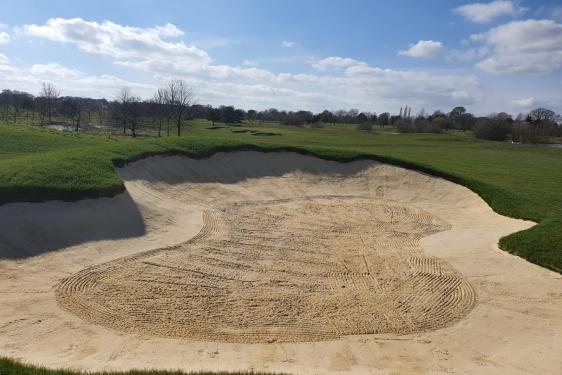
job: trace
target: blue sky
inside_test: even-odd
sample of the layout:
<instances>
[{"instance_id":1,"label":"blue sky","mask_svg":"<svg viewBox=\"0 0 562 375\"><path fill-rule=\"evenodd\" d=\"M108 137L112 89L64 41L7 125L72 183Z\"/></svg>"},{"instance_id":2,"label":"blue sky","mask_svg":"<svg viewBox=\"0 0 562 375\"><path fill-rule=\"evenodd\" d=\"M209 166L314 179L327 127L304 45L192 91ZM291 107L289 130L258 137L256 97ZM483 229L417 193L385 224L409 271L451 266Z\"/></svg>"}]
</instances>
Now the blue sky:
<instances>
[{"instance_id":1,"label":"blue sky","mask_svg":"<svg viewBox=\"0 0 562 375\"><path fill-rule=\"evenodd\" d=\"M416 111L450 110L453 106L463 105L476 114L504 111L517 114L541 105L562 112L562 5L557 1L500 1L483 2L457 1L315 1L309 0L233 1L28 1L21 0L3 3L0 18L0 87L24 90L37 93L42 82L51 82L61 88L62 94L112 98L120 87L127 86L142 98L150 98L157 87L173 77L185 79L193 88L200 104L232 104L245 109L307 109L315 111L357 108L361 110L397 112L401 106L408 105Z\"/></svg>"}]
</instances>

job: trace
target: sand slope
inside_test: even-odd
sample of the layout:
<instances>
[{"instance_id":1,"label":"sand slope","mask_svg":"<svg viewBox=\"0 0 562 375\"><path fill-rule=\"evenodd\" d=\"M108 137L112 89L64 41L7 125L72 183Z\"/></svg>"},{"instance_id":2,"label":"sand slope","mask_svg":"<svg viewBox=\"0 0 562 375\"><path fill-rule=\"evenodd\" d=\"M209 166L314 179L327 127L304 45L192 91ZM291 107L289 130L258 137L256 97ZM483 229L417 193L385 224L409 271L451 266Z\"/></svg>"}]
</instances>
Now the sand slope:
<instances>
[{"instance_id":1,"label":"sand slope","mask_svg":"<svg viewBox=\"0 0 562 375\"><path fill-rule=\"evenodd\" d=\"M179 157L155 157L135 162L120 170L129 192L114 198L67 203L56 202L11 204L0 207L0 223L9 230L0 233L0 238L0 288L0 354L42 364L87 369L122 369L144 367L195 369L246 369L316 373L562 373L562 277L498 250L495 242L502 236L533 224L496 215L478 196L463 187L419 173L368 161L341 164L290 153L238 152L197 160Z\"/></svg>"}]
</instances>

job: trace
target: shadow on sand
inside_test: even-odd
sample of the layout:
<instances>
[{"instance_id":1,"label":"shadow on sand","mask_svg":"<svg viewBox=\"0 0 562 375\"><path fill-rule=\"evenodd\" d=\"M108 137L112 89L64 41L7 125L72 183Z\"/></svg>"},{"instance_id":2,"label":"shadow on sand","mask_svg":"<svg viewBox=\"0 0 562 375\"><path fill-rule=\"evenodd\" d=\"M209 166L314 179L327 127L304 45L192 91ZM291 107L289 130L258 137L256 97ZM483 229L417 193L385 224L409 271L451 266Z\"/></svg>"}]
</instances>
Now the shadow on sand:
<instances>
[{"instance_id":1,"label":"shadow on sand","mask_svg":"<svg viewBox=\"0 0 562 375\"><path fill-rule=\"evenodd\" d=\"M142 236L145 232L145 226L140 211L129 194L126 192L111 198L88 199L75 202L52 201L39 203L12 203L0 206L0 259L21 259L64 248L92 241L121 239Z\"/></svg>"}]
</instances>

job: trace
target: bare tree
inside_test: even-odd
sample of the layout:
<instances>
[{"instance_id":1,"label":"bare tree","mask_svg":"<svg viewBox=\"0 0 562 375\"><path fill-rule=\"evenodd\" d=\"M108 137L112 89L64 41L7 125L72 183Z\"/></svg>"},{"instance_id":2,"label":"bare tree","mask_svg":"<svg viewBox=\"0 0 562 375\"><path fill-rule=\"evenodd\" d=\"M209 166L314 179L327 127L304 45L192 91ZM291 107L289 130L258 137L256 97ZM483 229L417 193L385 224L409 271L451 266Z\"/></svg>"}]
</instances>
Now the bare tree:
<instances>
[{"instance_id":1,"label":"bare tree","mask_svg":"<svg viewBox=\"0 0 562 375\"><path fill-rule=\"evenodd\" d=\"M556 114L554 111L544 108L536 108L529 113L527 117L527 121L531 123L536 123L555 122L556 118Z\"/></svg>"},{"instance_id":2,"label":"bare tree","mask_svg":"<svg viewBox=\"0 0 562 375\"><path fill-rule=\"evenodd\" d=\"M104 126L105 122L107 106L101 103L98 103L96 106L96 111L99 125Z\"/></svg>"},{"instance_id":3,"label":"bare tree","mask_svg":"<svg viewBox=\"0 0 562 375\"><path fill-rule=\"evenodd\" d=\"M176 124L177 130L177 135L181 136L181 130L182 122L186 114L193 102L194 96L192 90L183 80L173 79L168 84L167 90L168 92L168 103L171 117Z\"/></svg>"},{"instance_id":4,"label":"bare tree","mask_svg":"<svg viewBox=\"0 0 562 375\"><path fill-rule=\"evenodd\" d=\"M140 98L136 98L131 102L130 107L130 119L129 123L131 131L132 137L136 139L137 133L137 129L139 128L141 119L142 118L141 105Z\"/></svg>"},{"instance_id":5,"label":"bare tree","mask_svg":"<svg viewBox=\"0 0 562 375\"><path fill-rule=\"evenodd\" d=\"M126 134L126 131L130 116L131 116L132 106L132 102L135 100L129 88L127 87L122 87L116 95L116 101L118 104L118 116L122 126L123 130L123 134Z\"/></svg>"},{"instance_id":6,"label":"bare tree","mask_svg":"<svg viewBox=\"0 0 562 375\"><path fill-rule=\"evenodd\" d=\"M39 97L43 99L41 101L42 107L42 112L48 116L49 125L52 123L52 116L55 111L56 107L56 101L60 95L60 91L54 85L50 83L43 83L41 91Z\"/></svg>"},{"instance_id":7,"label":"bare tree","mask_svg":"<svg viewBox=\"0 0 562 375\"><path fill-rule=\"evenodd\" d=\"M63 113L67 116L71 118L75 125L75 132L78 132L80 128L82 110L80 100L73 98L67 98L62 102Z\"/></svg>"},{"instance_id":8,"label":"bare tree","mask_svg":"<svg viewBox=\"0 0 562 375\"><path fill-rule=\"evenodd\" d=\"M169 117L170 119L168 108L168 90L165 88L159 88L155 94L153 100L155 107L155 114L158 119L158 136L161 136L162 127L164 118L166 118L168 123L168 137L169 135Z\"/></svg>"}]
</instances>

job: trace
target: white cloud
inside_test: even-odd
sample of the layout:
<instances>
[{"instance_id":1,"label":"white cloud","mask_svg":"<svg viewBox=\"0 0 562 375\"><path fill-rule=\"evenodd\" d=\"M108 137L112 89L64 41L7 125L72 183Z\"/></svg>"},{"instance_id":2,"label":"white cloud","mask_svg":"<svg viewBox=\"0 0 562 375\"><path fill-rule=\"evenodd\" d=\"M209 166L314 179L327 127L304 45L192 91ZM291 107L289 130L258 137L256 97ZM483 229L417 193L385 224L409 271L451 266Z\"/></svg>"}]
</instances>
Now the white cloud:
<instances>
[{"instance_id":1,"label":"white cloud","mask_svg":"<svg viewBox=\"0 0 562 375\"><path fill-rule=\"evenodd\" d=\"M4 54L0 53L0 65L4 65L9 63L9 58Z\"/></svg>"},{"instance_id":2,"label":"white cloud","mask_svg":"<svg viewBox=\"0 0 562 375\"><path fill-rule=\"evenodd\" d=\"M469 75L462 76L458 75L445 75L431 74L426 72L388 69L382 69L377 67L363 66L354 66L346 69L345 75L350 78L349 84L356 84L360 83L370 90L376 90L382 95L386 94L391 97L408 97L417 101L423 100L422 97L447 99L471 101L479 96L479 82L477 77Z\"/></svg>"},{"instance_id":3,"label":"white cloud","mask_svg":"<svg viewBox=\"0 0 562 375\"><path fill-rule=\"evenodd\" d=\"M17 68L13 67L10 63L10 59L5 54L1 53L0 54L0 83L2 78L3 77L7 77L17 72ZM7 85L2 88L9 87L8 85Z\"/></svg>"},{"instance_id":4,"label":"white cloud","mask_svg":"<svg viewBox=\"0 0 562 375\"><path fill-rule=\"evenodd\" d=\"M481 97L478 79L474 76L437 74L415 71L384 69L347 57L334 56L308 62L318 70L318 74L280 73L254 66L251 59L241 66L222 65L214 63L206 51L186 45L182 40L167 40L181 36L183 31L170 24L151 28L136 28L105 21L101 23L86 21L79 18L71 19L49 19L45 25L25 25L23 31L33 36L75 45L79 49L88 53L108 56L115 64L148 73L150 83L132 82L110 75L91 75L54 63L35 64L29 68L16 68L8 64L0 65L11 71L7 74L0 74L0 85L37 92L42 81L51 81L62 89L64 95L80 95L111 98L118 88L125 85L131 87L137 95L147 98L152 96L154 88L173 76L185 79L192 84L201 102L215 105L231 104L247 109L251 108L262 109L271 107L315 110L345 108L359 108L372 111L393 110L407 103L411 106L444 109L457 105L469 105Z\"/></svg>"},{"instance_id":5,"label":"white cloud","mask_svg":"<svg viewBox=\"0 0 562 375\"><path fill-rule=\"evenodd\" d=\"M9 34L5 32L0 32L0 44L5 44L10 42L11 40L11 38Z\"/></svg>"},{"instance_id":6,"label":"white cloud","mask_svg":"<svg viewBox=\"0 0 562 375\"><path fill-rule=\"evenodd\" d=\"M187 65L207 65L212 61L207 53L193 46L187 46L183 41L175 42L166 41L162 38L177 37L184 33L171 23L153 28L142 28L125 26L106 21L99 23L92 21L86 21L80 18L67 19L61 18L48 19L46 25L25 25L22 30L29 35L54 41L73 44L85 52L109 56L121 59L132 59L126 61L147 61L164 58Z\"/></svg>"},{"instance_id":7,"label":"white cloud","mask_svg":"<svg viewBox=\"0 0 562 375\"><path fill-rule=\"evenodd\" d=\"M59 78L66 79L78 77L83 74L79 71L67 68L63 66L58 63L48 63L46 64L33 64L30 69L31 73L37 76L41 76L53 78Z\"/></svg>"},{"instance_id":8,"label":"white cloud","mask_svg":"<svg viewBox=\"0 0 562 375\"><path fill-rule=\"evenodd\" d=\"M249 79L254 80L277 81L277 75L267 70L259 68L253 67L245 68L229 66L230 65L210 65L202 72L213 78L220 79L236 77L248 78Z\"/></svg>"},{"instance_id":9,"label":"white cloud","mask_svg":"<svg viewBox=\"0 0 562 375\"><path fill-rule=\"evenodd\" d=\"M135 95L138 95L144 98L151 98L158 85L128 81L112 75L104 74L100 75L93 75L85 76L69 81L65 80L60 82L63 92L67 92L70 94L78 94L85 93L87 95L91 95L94 97L104 97L111 100L117 91L123 87L129 87Z\"/></svg>"},{"instance_id":10,"label":"white cloud","mask_svg":"<svg viewBox=\"0 0 562 375\"><path fill-rule=\"evenodd\" d=\"M295 43L291 41L283 40L281 43L281 47L286 48L291 48L295 46Z\"/></svg>"},{"instance_id":11,"label":"white cloud","mask_svg":"<svg viewBox=\"0 0 562 375\"><path fill-rule=\"evenodd\" d=\"M221 65L213 68L217 70L210 76L188 74L179 76L190 82L196 90L202 102L216 105L231 104L244 108L263 109L273 107L294 110L304 108L316 111L324 109L357 108L380 111L397 109L405 103L421 108L448 108L457 105L468 105L480 99L480 85L477 78L473 76L431 74L423 72L386 69L372 67L363 63L346 67L343 72L337 71L327 75L274 73L262 69L252 70ZM171 74L157 74L158 80L167 81ZM246 83L247 78L255 83Z\"/></svg>"},{"instance_id":12,"label":"white cloud","mask_svg":"<svg viewBox=\"0 0 562 375\"><path fill-rule=\"evenodd\" d=\"M461 61L461 62L472 61L484 58L489 54L490 50L487 46L483 46L476 48L471 48L464 50L450 50L447 57L448 60Z\"/></svg>"},{"instance_id":13,"label":"white cloud","mask_svg":"<svg viewBox=\"0 0 562 375\"><path fill-rule=\"evenodd\" d=\"M43 64L35 64L29 68L23 68L10 65L10 61L7 56L0 54L0 87L7 87L28 92L37 94L39 91L43 82L50 82L60 89L63 96L84 96L88 97L113 99L114 93L124 86L130 87L134 93L146 98L151 97L156 87L156 85L128 81L108 74L96 75L87 75L81 72L63 66L57 63Z\"/></svg>"},{"instance_id":14,"label":"white cloud","mask_svg":"<svg viewBox=\"0 0 562 375\"><path fill-rule=\"evenodd\" d=\"M416 58L431 58L435 57L441 53L443 49L442 43L438 41L428 40L419 40L416 44L410 45L410 49L403 51L399 51L399 55L408 56Z\"/></svg>"},{"instance_id":15,"label":"white cloud","mask_svg":"<svg viewBox=\"0 0 562 375\"><path fill-rule=\"evenodd\" d=\"M519 107L526 108L526 107L530 107L537 103L537 102L536 98L532 97L527 97L529 98L525 98L514 100L512 102L513 104Z\"/></svg>"},{"instance_id":16,"label":"white cloud","mask_svg":"<svg viewBox=\"0 0 562 375\"><path fill-rule=\"evenodd\" d=\"M237 85L237 93L223 93L235 101L244 96L240 91L246 88L252 92L256 101L257 86L261 90L259 95L277 95L281 93L290 93L299 97L325 97L326 101L335 105L369 108L374 103L416 101L429 108L438 102L469 101L478 96L478 82L472 77L431 75L421 72L392 70L369 67L366 63L347 57L334 56L311 62L316 69L323 71L329 68L345 69L342 75L340 69L323 75L291 73L276 73L251 65L247 61L245 66L216 65L205 51L187 45L182 41L169 42L165 38L182 36L183 31L170 24L152 28L140 28L125 26L106 21L100 23L83 20L79 18L69 19L49 19L45 25L26 25L23 30L28 34L64 43L72 43L85 52L110 56L116 64L147 72L155 76L179 76L198 81L202 87L210 87L212 81L214 85L229 83ZM34 65L28 72L34 78L66 79L79 86L90 80L94 87L113 87L118 83L115 79L99 78L90 78L79 72L52 63ZM416 54L427 56L442 46L439 42L427 41L421 45L425 50ZM301 106L305 104L292 100L289 104ZM286 46L295 46L292 42L284 41ZM320 99L314 106L320 106ZM260 102L267 101L261 97ZM202 96L206 95L203 89Z\"/></svg>"},{"instance_id":17,"label":"white cloud","mask_svg":"<svg viewBox=\"0 0 562 375\"><path fill-rule=\"evenodd\" d=\"M479 23L484 23L489 22L493 19L500 16L505 15L517 16L519 14L525 11L526 9L519 6L512 1L500 0L487 3L472 3L461 6L455 9L456 12L460 14L469 21Z\"/></svg>"},{"instance_id":18,"label":"white cloud","mask_svg":"<svg viewBox=\"0 0 562 375\"><path fill-rule=\"evenodd\" d=\"M151 30L153 30L159 35L163 37L178 37L184 35L184 32L171 23L167 23L163 26L156 26L156 27Z\"/></svg>"},{"instance_id":19,"label":"white cloud","mask_svg":"<svg viewBox=\"0 0 562 375\"><path fill-rule=\"evenodd\" d=\"M363 110L390 111L407 103L412 106L430 108L448 108L458 104L466 105L474 102L479 97L479 81L473 76L439 75L420 72L383 69L366 65L356 65L347 67L342 74L332 75L291 74L285 73L277 74L261 69L250 69L230 67L225 65L213 66L211 75L176 74L155 74L156 83L150 84L129 81L110 75L88 75L56 63L46 64L37 64L28 69L1 64L10 62L6 56L0 56L0 86L16 88L34 93L38 92L42 81L51 82L61 89L63 95L79 95L112 99L114 94L120 87L129 86L135 94L147 98L151 97L156 87L173 76L183 78L193 86L201 102L215 105L230 104L243 108L263 109L273 107L294 110L306 108L317 112L324 109L359 108Z\"/></svg>"},{"instance_id":20,"label":"white cloud","mask_svg":"<svg viewBox=\"0 0 562 375\"><path fill-rule=\"evenodd\" d=\"M249 66L254 67L261 65L256 61L248 59L245 59L242 64L245 66Z\"/></svg>"},{"instance_id":21,"label":"white cloud","mask_svg":"<svg viewBox=\"0 0 562 375\"><path fill-rule=\"evenodd\" d=\"M562 68L562 25L551 20L536 20L530 19L523 21L513 21L494 28L485 33L473 35L470 39L484 44L490 51L488 57L477 63L476 67L484 72L501 74L506 73L516 74L521 73L548 73Z\"/></svg>"},{"instance_id":22,"label":"white cloud","mask_svg":"<svg viewBox=\"0 0 562 375\"><path fill-rule=\"evenodd\" d=\"M349 58L346 58L334 56L335 57L329 57L322 59L318 61L312 61L310 62L313 67L317 69L322 70L333 67L338 68L353 66L358 65L366 65L366 63Z\"/></svg>"}]
</instances>

